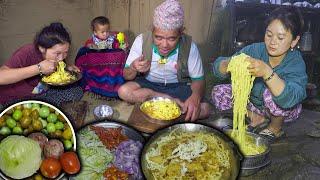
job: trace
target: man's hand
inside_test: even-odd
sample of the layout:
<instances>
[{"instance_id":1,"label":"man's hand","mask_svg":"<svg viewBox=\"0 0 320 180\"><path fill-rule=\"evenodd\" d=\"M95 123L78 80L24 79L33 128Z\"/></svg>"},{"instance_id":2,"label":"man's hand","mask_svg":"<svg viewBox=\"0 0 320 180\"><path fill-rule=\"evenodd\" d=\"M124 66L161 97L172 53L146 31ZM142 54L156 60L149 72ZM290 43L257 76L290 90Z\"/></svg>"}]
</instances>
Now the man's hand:
<instances>
[{"instance_id":1,"label":"man's hand","mask_svg":"<svg viewBox=\"0 0 320 180\"><path fill-rule=\"evenodd\" d=\"M136 59L131 63L130 68L131 68L136 71L142 73L144 73L150 70L151 65L151 61L145 60L143 55L142 55Z\"/></svg>"},{"instance_id":2,"label":"man's hand","mask_svg":"<svg viewBox=\"0 0 320 180\"><path fill-rule=\"evenodd\" d=\"M185 120L188 121L194 121L199 118L200 112L200 104L201 98L200 96L196 94L193 94L185 101L184 106L183 112L186 113L186 117Z\"/></svg>"}]
</instances>

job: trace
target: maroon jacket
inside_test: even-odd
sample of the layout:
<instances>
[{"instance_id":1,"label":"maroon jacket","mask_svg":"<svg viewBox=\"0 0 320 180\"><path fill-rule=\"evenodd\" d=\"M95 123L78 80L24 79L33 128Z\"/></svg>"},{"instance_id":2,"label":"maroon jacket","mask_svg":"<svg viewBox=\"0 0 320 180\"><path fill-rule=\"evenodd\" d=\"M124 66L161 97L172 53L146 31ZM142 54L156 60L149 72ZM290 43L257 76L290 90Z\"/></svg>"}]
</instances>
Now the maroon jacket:
<instances>
[{"instance_id":1,"label":"maroon jacket","mask_svg":"<svg viewBox=\"0 0 320 180\"><path fill-rule=\"evenodd\" d=\"M35 77L28 78L13 84L5 85L0 85L0 104L1 104L5 103L11 100L34 96L34 94L32 94L33 89L36 87L40 80L40 76L33 76ZM35 48L34 44L28 44L23 46L13 53L9 60L6 61L4 65L10 68L19 68L26 67L32 65L37 64L43 60L43 58L41 52L36 48Z\"/></svg>"}]
</instances>

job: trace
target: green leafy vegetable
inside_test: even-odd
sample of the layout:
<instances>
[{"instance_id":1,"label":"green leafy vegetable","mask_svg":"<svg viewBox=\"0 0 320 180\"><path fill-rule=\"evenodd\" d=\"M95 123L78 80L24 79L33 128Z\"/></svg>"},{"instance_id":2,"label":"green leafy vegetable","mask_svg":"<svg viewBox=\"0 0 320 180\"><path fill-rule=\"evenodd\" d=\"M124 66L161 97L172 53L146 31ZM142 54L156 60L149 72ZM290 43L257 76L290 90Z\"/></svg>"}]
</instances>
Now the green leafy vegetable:
<instances>
[{"instance_id":1,"label":"green leafy vegetable","mask_svg":"<svg viewBox=\"0 0 320 180\"><path fill-rule=\"evenodd\" d=\"M11 135L1 141L0 147L0 168L4 174L12 178L16 179L20 179L28 177L34 174L39 168L41 164L41 149L38 143L32 139L21 136L16 135Z\"/></svg>"},{"instance_id":2,"label":"green leafy vegetable","mask_svg":"<svg viewBox=\"0 0 320 180\"><path fill-rule=\"evenodd\" d=\"M111 152L107 149L105 147L99 139L99 137L92 131L87 127L87 128L81 130L78 134L78 150L81 161L82 170L81 171L76 177L72 178L78 180L95 179L99 180L100 179L104 180L103 174L106 169L108 165L108 164L112 162L114 157L113 156Z\"/></svg>"}]
</instances>

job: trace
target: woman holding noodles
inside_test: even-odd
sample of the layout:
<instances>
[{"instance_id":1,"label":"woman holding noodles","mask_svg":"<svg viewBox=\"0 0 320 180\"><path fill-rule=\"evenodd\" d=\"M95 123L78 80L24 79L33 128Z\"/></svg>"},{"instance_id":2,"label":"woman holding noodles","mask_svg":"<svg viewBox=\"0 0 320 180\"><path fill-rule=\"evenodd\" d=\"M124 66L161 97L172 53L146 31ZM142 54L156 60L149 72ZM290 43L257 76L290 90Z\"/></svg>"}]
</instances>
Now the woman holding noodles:
<instances>
[{"instance_id":1,"label":"woman holding noodles","mask_svg":"<svg viewBox=\"0 0 320 180\"><path fill-rule=\"evenodd\" d=\"M71 87L56 89L51 88L49 89L39 81L42 75L48 75L54 72L58 63L67 57L68 52L71 41L69 34L61 23L53 23L43 28L36 36L34 42L23 46L16 51L0 68L0 104L5 106L16 101L29 98L44 100L57 105L64 101L79 100L82 96L82 91L80 87L73 86ZM80 71L77 67L71 64L67 69L75 71Z\"/></svg>"},{"instance_id":2,"label":"woman holding noodles","mask_svg":"<svg viewBox=\"0 0 320 180\"><path fill-rule=\"evenodd\" d=\"M301 102L306 96L307 75L304 61L300 53L296 48L297 43L298 43L303 25L303 20L300 13L296 7L281 7L274 10L270 15L267 21L267 26L264 38L264 42L251 44L245 47L234 55L244 53L250 57L245 58L249 64L247 68L252 76L255 77L247 106L248 113L247 114L251 120L247 130L257 130L269 119L272 121L265 127L259 133L273 139L281 136L284 134L281 127L283 123L297 119L301 111ZM231 109L233 105L232 101L231 84L222 84L214 87L212 91L212 97L214 104L218 110L224 110ZM225 80L231 75L226 72L231 58L218 57L214 63L213 71L215 77L221 80ZM237 81L241 81L240 77Z\"/></svg>"}]
</instances>

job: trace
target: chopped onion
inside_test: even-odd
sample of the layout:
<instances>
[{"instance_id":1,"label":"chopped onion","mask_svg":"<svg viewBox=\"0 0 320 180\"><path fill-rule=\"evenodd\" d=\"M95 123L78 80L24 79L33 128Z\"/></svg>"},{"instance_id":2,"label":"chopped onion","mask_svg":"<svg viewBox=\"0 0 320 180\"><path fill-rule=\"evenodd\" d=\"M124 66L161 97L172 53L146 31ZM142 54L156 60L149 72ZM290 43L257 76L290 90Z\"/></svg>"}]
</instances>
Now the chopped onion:
<instances>
[{"instance_id":1,"label":"chopped onion","mask_svg":"<svg viewBox=\"0 0 320 180\"><path fill-rule=\"evenodd\" d=\"M114 165L118 168L128 173L128 174L133 175L135 179L141 179L142 175L139 163L139 156L143 145L138 141L128 140L121 143L120 143L116 150L115 155L115 160Z\"/></svg>"}]
</instances>

